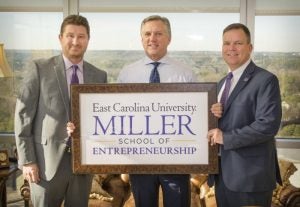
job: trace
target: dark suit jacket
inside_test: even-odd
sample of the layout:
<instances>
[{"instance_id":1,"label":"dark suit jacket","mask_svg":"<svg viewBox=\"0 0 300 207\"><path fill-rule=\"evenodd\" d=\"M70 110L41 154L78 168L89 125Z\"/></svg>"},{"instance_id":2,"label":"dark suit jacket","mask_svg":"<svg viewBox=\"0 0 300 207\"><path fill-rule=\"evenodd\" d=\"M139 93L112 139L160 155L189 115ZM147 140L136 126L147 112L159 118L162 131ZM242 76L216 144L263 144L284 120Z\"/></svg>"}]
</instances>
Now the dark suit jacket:
<instances>
[{"instance_id":1,"label":"dark suit jacket","mask_svg":"<svg viewBox=\"0 0 300 207\"><path fill-rule=\"evenodd\" d=\"M40 176L46 180L50 180L56 172L65 150L67 137L66 124L69 119L70 104L64 62L61 55L50 58L34 61L30 67L24 79L16 105L15 118L15 135L18 152L20 166L30 163L37 163L40 171ZM107 82L107 73L84 61L83 66L83 73L84 83L103 83Z\"/></svg>"},{"instance_id":2,"label":"dark suit jacket","mask_svg":"<svg viewBox=\"0 0 300 207\"><path fill-rule=\"evenodd\" d=\"M276 186L276 180L281 183L280 173L279 171L275 141L274 137L278 131L281 120L281 102L279 85L277 77L271 73L263 69L258 67L251 61L242 75L236 86L229 97L221 119L219 119L219 127L223 132L224 145L221 146L221 165L224 183L229 190L243 192L251 192L268 191L273 190ZM218 84L218 91L220 91L225 79L222 79ZM209 182L209 186L213 184L211 175Z\"/></svg>"}]
</instances>

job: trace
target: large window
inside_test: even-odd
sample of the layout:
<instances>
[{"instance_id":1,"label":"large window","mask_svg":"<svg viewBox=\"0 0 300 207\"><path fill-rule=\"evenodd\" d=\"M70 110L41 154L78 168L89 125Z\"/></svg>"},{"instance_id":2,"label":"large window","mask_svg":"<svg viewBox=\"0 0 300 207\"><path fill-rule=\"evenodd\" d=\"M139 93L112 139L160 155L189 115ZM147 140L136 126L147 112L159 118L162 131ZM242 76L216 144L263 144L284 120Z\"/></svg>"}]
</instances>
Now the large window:
<instances>
[{"instance_id":1,"label":"large window","mask_svg":"<svg viewBox=\"0 0 300 207\"><path fill-rule=\"evenodd\" d=\"M300 86L299 82L300 78L300 41L299 37L300 29L300 1L288 0L279 0L270 2L269 0L256 0L255 19L255 42L254 47L255 51L254 56L255 62L261 66L276 74L279 79L281 92L283 115L281 128L277 136L278 157L292 161L299 170L300 168L300 150L299 146L300 140ZM300 171L298 170L290 179L291 183L300 188Z\"/></svg>"},{"instance_id":2,"label":"large window","mask_svg":"<svg viewBox=\"0 0 300 207\"><path fill-rule=\"evenodd\" d=\"M197 75L199 81L217 81L226 73L227 68L222 60L220 51L222 39L222 31L225 26L233 22L239 22L239 13L159 13L159 15L167 17L170 20L172 32L172 40L169 49L170 55L184 62L192 67ZM144 56L140 35L140 26L141 22L144 18L154 13L80 13L89 19L91 26L91 39L89 45L89 50L86 55L86 59L102 69L106 70L109 75L109 82L115 82L118 74L122 67Z\"/></svg>"},{"instance_id":3,"label":"large window","mask_svg":"<svg viewBox=\"0 0 300 207\"><path fill-rule=\"evenodd\" d=\"M243 12L250 10L243 9L245 1L236 0L222 1L224 0L209 1L201 0L197 1L191 0L184 1L176 0L142 2L137 0L129 0L125 2L121 0L101 1L88 0L68 1L59 0L47 1L30 0L23 3L17 0L0 0L0 43L3 44L8 62L14 74L14 78L0 78L1 83L0 90L0 132L13 132L13 114L16 91L26 69L26 65L30 60L43 57L48 57L61 53L58 38L59 29L63 16L75 11L87 17L91 26L91 38L86 59L102 69L106 70L109 75L109 82L115 82L118 74L122 67L144 56L139 34L140 24L143 18L153 14L157 14L168 17L171 21L172 33L172 40L168 50L170 55L191 66L197 75L199 81L217 81L228 71L221 56L221 41L223 28L230 23L239 22ZM270 0L256 0L256 8L249 8L255 11L255 17L247 16L254 21L253 35L254 43L254 52L253 56L257 64L273 72L279 77L282 95L283 117L281 130L278 136L300 138L299 120L300 108L299 64L300 41L297 35L300 31L300 2L291 0L279 0L270 4Z\"/></svg>"},{"instance_id":4,"label":"large window","mask_svg":"<svg viewBox=\"0 0 300 207\"><path fill-rule=\"evenodd\" d=\"M44 57L48 57L54 54L58 53L59 44L58 37L61 22L63 18L62 13L50 12L0 12L0 17L1 21L0 26L0 41L3 45L7 60L12 71L15 77L0 77L0 132L13 132L13 121L15 102L15 96L18 89L18 85L23 76L22 74L26 71L26 64L33 59Z\"/></svg>"},{"instance_id":5,"label":"large window","mask_svg":"<svg viewBox=\"0 0 300 207\"><path fill-rule=\"evenodd\" d=\"M278 134L278 137L296 138L300 138L300 83L299 85L300 75L300 40L298 36L300 33L300 16L255 16L255 59L256 63L272 72L276 74L279 79L280 83L282 102L283 116L281 128Z\"/></svg>"},{"instance_id":6,"label":"large window","mask_svg":"<svg viewBox=\"0 0 300 207\"><path fill-rule=\"evenodd\" d=\"M61 22L63 18L63 0L53 0L49 1L31 0L26 1L12 0L0 0L0 43L1 47L0 56L0 70L8 62L10 73L13 73L13 77L9 77L0 72L0 149L8 149L10 157L15 157L15 152L14 127L14 113L17 89L21 79L23 78L23 73L27 71L26 64L33 59L51 56L58 53L59 45L58 36ZM15 174L11 175L7 182L7 191L8 195L7 200L8 203L21 199L19 190L24 181L20 171ZM5 54L2 55L3 50Z\"/></svg>"}]
</instances>

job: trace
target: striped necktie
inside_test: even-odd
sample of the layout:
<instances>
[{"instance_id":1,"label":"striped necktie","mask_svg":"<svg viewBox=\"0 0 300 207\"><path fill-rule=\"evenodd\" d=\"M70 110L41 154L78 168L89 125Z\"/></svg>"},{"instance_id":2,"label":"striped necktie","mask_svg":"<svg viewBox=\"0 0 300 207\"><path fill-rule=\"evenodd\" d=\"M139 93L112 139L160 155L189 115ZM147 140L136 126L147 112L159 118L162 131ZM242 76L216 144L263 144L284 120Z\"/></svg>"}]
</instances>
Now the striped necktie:
<instances>
[{"instance_id":1,"label":"striped necktie","mask_svg":"<svg viewBox=\"0 0 300 207\"><path fill-rule=\"evenodd\" d=\"M231 85L231 80L233 76L232 72L229 72L227 76L226 77L226 81L225 85L221 98L220 102L222 103L223 107L224 108L228 98Z\"/></svg>"}]
</instances>

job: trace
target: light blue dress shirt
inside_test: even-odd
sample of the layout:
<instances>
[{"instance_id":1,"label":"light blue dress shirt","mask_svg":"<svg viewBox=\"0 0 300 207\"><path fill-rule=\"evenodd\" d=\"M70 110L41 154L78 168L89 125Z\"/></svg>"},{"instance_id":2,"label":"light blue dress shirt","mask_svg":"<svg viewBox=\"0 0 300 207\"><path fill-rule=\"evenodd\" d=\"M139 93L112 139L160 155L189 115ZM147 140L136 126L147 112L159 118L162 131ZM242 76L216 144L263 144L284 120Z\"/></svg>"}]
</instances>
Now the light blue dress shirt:
<instances>
[{"instance_id":1,"label":"light blue dress shirt","mask_svg":"<svg viewBox=\"0 0 300 207\"><path fill-rule=\"evenodd\" d=\"M196 77L191 68L166 55L161 59L158 62L162 63L158 67L158 71L160 75L160 83L173 82L196 82ZM147 56L129 65L124 67L121 71L118 78L118 83L149 83L150 74L154 66L150 63L155 62Z\"/></svg>"}]
</instances>

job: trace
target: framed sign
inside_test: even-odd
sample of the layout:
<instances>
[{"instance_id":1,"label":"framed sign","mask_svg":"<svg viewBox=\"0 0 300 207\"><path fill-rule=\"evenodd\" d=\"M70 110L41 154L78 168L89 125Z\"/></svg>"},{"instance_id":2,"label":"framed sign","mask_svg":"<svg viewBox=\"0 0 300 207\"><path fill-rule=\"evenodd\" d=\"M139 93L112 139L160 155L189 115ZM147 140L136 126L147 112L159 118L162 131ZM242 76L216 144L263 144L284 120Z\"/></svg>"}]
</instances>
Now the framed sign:
<instances>
[{"instance_id":1,"label":"framed sign","mask_svg":"<svg viewBox=\"0 0 300 207\"><path fill-rule=\"evenodd\" d=\"M218 168L217 146L210 146L206 137L208 130L217 127L217 120L210 111L210 106L216 102L216 83L167 83L153 84L136 83L132 84L87 84L71 85L71 104L72 120L76 127L72 137L73 173L156 173L156 174L216 173Z\"/></svg>"}]
</instances>

